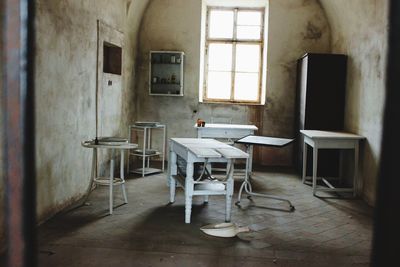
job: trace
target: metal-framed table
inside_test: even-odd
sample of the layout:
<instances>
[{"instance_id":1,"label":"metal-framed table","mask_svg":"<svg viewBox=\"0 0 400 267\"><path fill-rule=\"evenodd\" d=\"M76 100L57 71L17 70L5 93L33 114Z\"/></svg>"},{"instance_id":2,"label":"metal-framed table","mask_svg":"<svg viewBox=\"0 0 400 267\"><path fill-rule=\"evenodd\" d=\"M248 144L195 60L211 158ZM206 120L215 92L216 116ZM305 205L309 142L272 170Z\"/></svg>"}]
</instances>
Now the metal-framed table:
<instances>
[{"instance_id":1,"label":"metal-framed table","mask_svg":"<svg viewBox=\"0 0 400 267\"><path fill-rule=\"evenodd\" d=\"M245 179L242 184L239 191L238 198L237 202L234 204L239 205L242 193L244 189L247 194L249 199L253 196L263 197L277 200L287 202L290 208L290 212L295 210L295 208L289 200L285 199L279 197L266 194L257 193L253 192L250 180L252 175L252 162L251 160L253 152L253 146L256 145L275 147L283 147L293 142L295 139L279 138L274 137L258 136L250 135L235 141L235 143L244 144L246 147L246 151L249 155L249 159L246 163L246 170L247 175L245 175Z\"/></svg>"},{"instance_id":2,"label":"metal-framed table","mask_svg":"<svg viewBox=\"0 0 400 267\"><path fill-rule=\"evenodd\" d=\"M175 196L176 182L185 190L185 223L190 223L192 201L192 197L196 195L204 195L207 203L209 195L226 195L226 221L230 221L231 215L231 205L234 185L233 176L235 159L248 159L248 154L241 150L213 139L183 138L171 138L169 143L168 177L170 189L170 201L172 204L175 200ZM228 164L227 178L223 181L207 180L209 181L198 179L194 180L193 176L194 170L194 163L199 162L205 163L203 169L210 163L215 162L224 162ZM177 155L186 161L186 177L178 175Z\"/></svg>"},{"instance_id":3,"label":"metal-framed table","mask_svg":"<svg viewBox=\"0 0 400 267\"><path fill-rule=\"evenodd\" d=\"M90 182L86 195L84 204L89 196L94 183L95 184L109 186L109 214L113 214L113 186L120 185L122 190L123 195L125 204L128 203L125 187L124 170L124 150L135 149L139 145L126 142L112 142L114 141L106 142L99 142L97 145L93 139L88 141L84 141L80 144L86 148L91 148L93 151ZM110 172L109 177L98 177L97 168L97 149L111 149ZM114 158L116 149L120 151L120 177L114 177Z\"/></svg>"},{"instance_id":4,"label":"metal-framed table","mask_svg":"<svg viewBox=\"0 0 400 267\"><path fill-rule=\"evenodd\" d=\"M165 155L166 133L166 125L155 122L138 122L129 126L129 137L131 141L133 131L134 132L143 132L143 140L141 150L128 153L128 173L132 172L133 173L140 174L143 176L163 172L165 164ZM161 151L159 151L152 149L152 132L155 130L161 130L163 134L162 145ZM142 158L142 167L130 170L130 156L134 156ZM150 167L150 158L155 157L160 156L162 160L162 164L161 169L155 168Z\"/></svg>"},{"instance_id":5,"label":"metal-framed table","mask_svg":"<svg viewBox=\"0 0 400 267\"><path fill-rule=\"evenodd\" d=\"M357 178L358 170L359 148L359 141L366 138L365 137L351 133L330 131L308 130L299 130L304 135L303 152L303 159L302 182L305 183L308 177L306 177L307 151L307 145L313 148L313 158L312 183L313 195L316 195L316 191L335 192L352 192L355 197L357 193ZM335 187L326 179L321 177L317 177L318 157L318 149L337 149L341 150L346 149L350 149L354 151L354 165L353 186L350 188L339 188ZM317 179L321 179L327 187L317 186Z\"/></svg>"}]
</instances>

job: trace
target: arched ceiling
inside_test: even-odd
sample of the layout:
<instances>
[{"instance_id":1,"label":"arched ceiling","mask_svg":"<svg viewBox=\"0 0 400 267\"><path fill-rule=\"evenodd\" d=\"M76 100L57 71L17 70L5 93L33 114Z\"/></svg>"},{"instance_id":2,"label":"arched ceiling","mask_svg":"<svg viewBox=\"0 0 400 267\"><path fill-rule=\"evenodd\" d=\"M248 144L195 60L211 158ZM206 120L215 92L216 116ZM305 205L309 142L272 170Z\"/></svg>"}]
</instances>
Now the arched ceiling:
<instances>
[{"instance_id":1,"label":"arched ceiling","mask_svg":"<svg viewBox=\"0 0 400 267\"><path fill-rule=\"evenodd\" d=\"M128 36L128 40L136 40L137 34L139 30L143 15L150 1L151 0L128 0L127 3L128 10L126 27L126 31ZM136 46L137 42L134 42L133 46Z\"/></svg>"},{"instance_id":2,"label":"arched ceiling","mask_svg":"<svg viewBox=\"0 0 400 267\"><path fill-rule=\"evenodd\" d=\"M387 10L388 0L350 0L352 1L344 0L318 0L325 11L326 16L331 27L332 41L332 47L339 46L341 45L337 43L342 39L351 38L354 32L361 33L359 32L367 33L376 30L376 28L386 24L387 20Z\"/></svg>"}]
</instances>

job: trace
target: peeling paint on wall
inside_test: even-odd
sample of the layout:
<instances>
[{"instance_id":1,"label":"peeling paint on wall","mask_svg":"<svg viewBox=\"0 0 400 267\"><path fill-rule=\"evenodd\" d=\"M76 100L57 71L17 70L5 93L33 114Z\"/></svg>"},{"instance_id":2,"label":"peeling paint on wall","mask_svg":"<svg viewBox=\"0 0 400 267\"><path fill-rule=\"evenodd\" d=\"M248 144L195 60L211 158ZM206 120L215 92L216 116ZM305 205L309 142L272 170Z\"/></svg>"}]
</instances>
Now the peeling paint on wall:
<instances>
[{"instance_id":1,"label":"peeling paint on wall","mask_svg":"<svg viewBox=\"0 0 400 267\"><path fill-rule=\"evenodd\" d=\"M125 27L126 0L119 0L110 2L105 0L79 1L60 1L38 0L37 5L35 26L36 30L36 56L35 78L36 130L37 208L38 220L42 221L68 205L83 194L88 186L90 171L91 151L82 147L79 142L95 137L95 107L96 61L96 21L99 17L108 24L118 29ZM122 106L121 99L115 99L114 103L118 106ZM115 134L122 132L119 128Z\"/></svg>"},{"instance_id":2,"label":"peeling paint on wall","mask_svg":"<svg viewBox=\"0 0 400 267\"><path fill-rule=\"evenodd\" d=\"M316 26L311 22L308 22L307 26L306 31L304 34L304 39L318 39L322 37L322 32L320 28Z\"/></svg>"},{"instance_id":3,"label":"peeling paint on wall","mask_svg":"<svg viewBox=\"0 0 400 267\"><path fill-rule=\"evenodd\" d=\"M345 130L365 136L368 140L363 143L364 148L360 156L360 162L359 176L361 184L361 193L363 197L369 204L374 205L376 196L375 192L377 183L381 143L382 127L385 92L385 79L388 25L388 0L355 0L351 1L341 0L332 1L326 0L321 0L321 4L324 6L331 25L332 33L332 52L348 54L349 56L345 116Z\"/></svg>"},{"instance_id":4,"label":"peeling paint on wall","mask_svg":"<svg viewBox=\"0 0 400 267\"><path fill-rule=\"evenodd\" d=\"M312 0L303 1L279 0L270 0L268 55L267 76L267 104L263 106L256 106L198 103L199 84L201 12L201 1L193 0L152 0L144 16L140 40L138 64L138 83L136 84L138 120L160 121L167 124L168 137L196 137L196 131L193 126L197 117L210 121L212 117L231 118L232 123L247 124L256 124L260 129L257 134L290 137L294 135L293 128L295 97L296 59L308 52L325 52L329 50L330 42L330 36L329 27L318 1ZM184 51L186 55L184 97L157 97L148 95L148 54L150 50L173 50ZM269 161L272 157L261 156L269 153L282 157L274 152L260 150L255 157L257 162L265 165L277 163ZM285 151L284 159L278 164L291 165L291 152ZM307 33L307 28L309 33L308 38L304 38L303 33Z\"/></svg>"}]
</instances>

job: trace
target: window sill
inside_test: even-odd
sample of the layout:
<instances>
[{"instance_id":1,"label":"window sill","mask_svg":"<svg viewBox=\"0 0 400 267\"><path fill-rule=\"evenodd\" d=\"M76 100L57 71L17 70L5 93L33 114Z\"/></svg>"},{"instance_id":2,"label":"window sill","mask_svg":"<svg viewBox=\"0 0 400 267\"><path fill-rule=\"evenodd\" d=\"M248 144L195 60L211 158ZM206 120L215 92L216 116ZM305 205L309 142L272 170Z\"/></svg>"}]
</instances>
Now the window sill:
<instances>
[{"instance_id":1,"label":"window sill","mask_svg":"<svg viewBox=\"0 0 400 267\"><path fill-rule=\"evenodd\" d=\"M199 101L199 103L204 104L218 104L235 105L252 106L263 106L266 104L263 104L255 102L234 102L222 101L206 100L202 100L204 101Z\"/></svg>"}]
</instances>

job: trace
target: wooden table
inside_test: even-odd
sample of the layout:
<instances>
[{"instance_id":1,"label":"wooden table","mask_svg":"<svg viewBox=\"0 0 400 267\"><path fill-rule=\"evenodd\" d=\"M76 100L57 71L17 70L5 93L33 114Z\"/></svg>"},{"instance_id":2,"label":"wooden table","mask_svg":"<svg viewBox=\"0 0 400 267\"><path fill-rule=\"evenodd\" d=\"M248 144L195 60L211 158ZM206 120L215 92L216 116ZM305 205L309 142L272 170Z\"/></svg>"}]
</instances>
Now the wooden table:
<instances>
[{"instance_id":1,"label":"wooden table","mask_svg":"<svg viewBox=\"0 0 400 267\"><path fill-rule=\"evenodd\" d=\"M358 171L359 149L359 141L366 138L365 137L351 133L330 131L308 130L299 130L304 136L303 161L302 182L305 183L307 178L306 176L307 152L307 144L313 148L313 160L312 183L313 193L315 196L317 191L334 192L352 192L355 197L357 193L357 175ZM335 187L326 179L321 177L317 177L318 157L318 149L337 149L341 150L346 149L350 149L354 151L354 165L353 186L350 188L339 188ZM317 186L317 179L321 179L326 185L326 187L322 186Z\"/></svg>"},{"instance_id":2,"label":"wooden table","mask_svg":"<svg viewBox=\"0 0 400 267\"><path fill-rule=\"evenodd\" d=\"M235 159L248 159L248 154L241 150L213 139L183 138L171 138L169 143L168 177L170 189L170 201L172 204L175 200L175 196L176 182L185 190L185 223L190 223L191 215L192 197L196 195L202 195L206 197L204 201L208 201L208 195L226 195L226 221L230 221L231 205L234 185L233 176ZM199 162L204 163L203 168L206 168L207 165L214 162L224 162L228 164L227 178L222 181L207 181L199 179L194 180L193 174L194 172L194 163ZM186 161L186 177L178 176L177 160L177 155Z\"/></svg>"},{"instance_id":3,"label":"wooden table","mask_svg":"<svg viewBox=\"0 0 400 267\"><path fill-rule=\"evenodd\" d=\"M97 144L92 140L88 141L84 141L80 144L86 148L92 148L93 150L90 183L86 194L85 201L86 201L89 195L93 185L93 183L100 185L104 185L109 186L109 214L113 214L113 186L120 185L122 190L124 199L124 203L128 203L124 183L125 185L124 172L124 150L135 149L139 145L126 142L101 142ZM110 172L109 177L98 177L97 170L97 149L111 149ZM120 151L120 177L114 177L114 158L116 149Z\"/></svg>"},{"instance_id":4,"label":"wooden table","mask_svg":"<svg viewBox=\"0 0 400 267\"><path fill-rule=\"evenodd\" d=\"M256 196L268 198L277 200L287 202L291 211L294 211L295 209L291 202L289 200L274 196L265 194L257 193L253 192L250 180L252 173L252 168L250 159L252 156L253 150L253 146L256 145L275 147L283 147L293 142L295 139L279 138L274 137L258 136L250 135L235 141L235 143L244 144L246 147L246 151L249 155L249 159L246 163L246 172L245 179L240 188L237 202L234 204L239 205L240 203L241 196L243 188L247 194L249 199L251 199L251 196Z\"/></svg>"}]
</instances>

